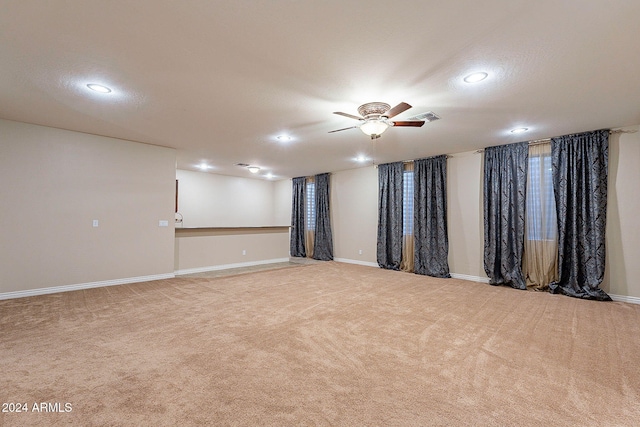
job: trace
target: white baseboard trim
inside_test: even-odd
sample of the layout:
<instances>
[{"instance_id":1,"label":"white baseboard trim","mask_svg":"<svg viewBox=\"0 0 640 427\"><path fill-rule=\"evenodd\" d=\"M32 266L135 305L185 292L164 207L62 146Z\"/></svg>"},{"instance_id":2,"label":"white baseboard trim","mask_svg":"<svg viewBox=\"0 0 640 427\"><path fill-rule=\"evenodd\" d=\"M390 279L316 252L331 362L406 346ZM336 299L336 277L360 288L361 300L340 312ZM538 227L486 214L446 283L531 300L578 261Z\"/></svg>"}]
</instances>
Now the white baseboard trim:
<instances>
[{"instance_id":1,"label":"white baseboard trim","mask_svg":"<svg viewBox=\"0 0 640 427\"><path fill-rule=\"evenodd\" d=\"M95 288L109 286L143 282L173 278L176 276L172 273L168 273L166 274L152 275L102 281L78 284L58 286L20 291L0 293L0 300L10 299L34 296L57 293Z\"/></svg>"},{"instance_id":2,"label":"white baseboard trim","mask_svg":"<svg viewBox=\"0 0 640 427\"><path fill-rule=\"evenodd\" d=\"M613 301L619 302L623 302L635 304L640 304L640 299L639 297L627 296L611 294L609 294L609 295Z\"/></svg>"},{"instance_id":3,"label":"white baseboard trim","mask_svg":"<svg viewBox=\"0 0 640 427\"><path fill-rule=\"evenodd\" d=\"M610 294L609 295L613 301L630 303L635 304L640 304L640 297L626 296L622 295ZM485 283L489 283L489 278L485 277L472 276L468 275L451 273L452 278L472 281Z\"/></svg>"},{"instance_id":4,"label":"white baseboard trim","mask_svg":"<svg viewBox=\"0 0 640 427\"><path fill-rule=\"evenodd\" d=\"M176 276L189 274L193 274L207 272L212 271L255 266L275 263L288 262L290 258L281 258L264 260L247 262L218 265L186 269L176 270L175 273Z\"/></svg>"},{"instance_id":5,"label":"white baseboard trim","mask_svg":"<svg viewBox=\"0 0 640 427\"><path fill-rule=\"evenodd\" d=\"M341 258L334 258L334 261L338 262L354 264L367 266L379 268L379 265L376 263L351 259Z\"/></svg>"},{"instance_id":6,"label":"white baseboard trim","mask_svg":"<svg viewBox=\"0 0 640 427\"><path fill-rule=\"evenodd\" d=\"M489 278L487 277L483 277L467 275L464 274L450 273L451 277L457 279L465 280L484 283L489 283Z\"/></svg>"},{"instance_id":7,"label":"white baseboard trim","mask_svg":"<svg viewBox=\"0 0 640 427\"><path fill-rule=\"evenodd\" d=\"M462 274L450 273L451 277L458 279L471 281L485 283L489 283L489 277L484 277L474 276ZM373 267L380 268L378 264L373 262L369 262L351 259L343 258L334 258L334 261L339 262L346 263L355 264Z\"/></svg>"},{"instance_id":8,"label":"white baseboard trim","mask_svg":"<svg viewBox=\"0 0 640 427\"><path fill-rule=\"evenodd\" d=\"M273 259L250 262L229 264L190 269L178 270L173 273L154 275L142 276L86 283L34 289L29 290L0 293L0 300L4 300L80 290L109 286L136 283L173 278L180 275L227 269L284 262L289 261L289 258L279 258ZM489 279L485 277L474 276L462 274L451 273L452 278L484 283L489 283ZM609 294L613 301L635 304L640 304L640 297ZM356 260L343 258L335 258L333 261L361 265L379 268L377 263Z\"/></svg>"}]
</instances>

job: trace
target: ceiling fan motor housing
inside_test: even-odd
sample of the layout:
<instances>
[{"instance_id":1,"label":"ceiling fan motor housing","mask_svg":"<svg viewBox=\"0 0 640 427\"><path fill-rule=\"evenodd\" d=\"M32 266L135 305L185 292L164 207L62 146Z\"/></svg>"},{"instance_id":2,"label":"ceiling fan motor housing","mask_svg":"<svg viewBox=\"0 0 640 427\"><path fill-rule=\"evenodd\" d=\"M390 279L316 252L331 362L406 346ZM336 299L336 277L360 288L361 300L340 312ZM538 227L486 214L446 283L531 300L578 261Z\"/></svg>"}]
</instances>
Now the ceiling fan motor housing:
<instances>
[{"instance_id":1,"label":"ceiling fan motor housing","mask_svg":"<svg viewBox=\"0 0 640 427\"><path fill-rule=\"evenodd\" d=\"M389 104L380 102L373 102L361 105L358 109L359 114L366 119L377 119L384 115L391 108Z\"/></svg>"}]
</instances>

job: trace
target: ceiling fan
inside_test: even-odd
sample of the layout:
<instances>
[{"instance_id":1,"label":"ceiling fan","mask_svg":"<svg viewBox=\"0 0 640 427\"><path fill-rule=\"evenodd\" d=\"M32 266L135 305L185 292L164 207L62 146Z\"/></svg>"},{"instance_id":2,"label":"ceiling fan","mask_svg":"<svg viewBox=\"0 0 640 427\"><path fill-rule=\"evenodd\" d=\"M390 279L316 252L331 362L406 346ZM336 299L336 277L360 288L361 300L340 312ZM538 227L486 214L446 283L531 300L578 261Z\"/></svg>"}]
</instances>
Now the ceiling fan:
<instances>
[{"instance_id":1,"label":"ceiling fan","mask_svg":"<svg viewBox=\"0 0 640 427\"><path fill-rule=\"evenodd\" d=\"M361 117L341 112L333 112L335 114L358 120L362 123L358 125L331 131L329 133L337 132L354 128L358 128L372 139L377 139L389 127L396 126L403 127L420 127L424 125L425 121L421 120L395 121L391 121L390 119L412 107L404 101L392 108L389 104L378 102L373 102L364 104L357 108Z\"/></svg>"}]
</instances>

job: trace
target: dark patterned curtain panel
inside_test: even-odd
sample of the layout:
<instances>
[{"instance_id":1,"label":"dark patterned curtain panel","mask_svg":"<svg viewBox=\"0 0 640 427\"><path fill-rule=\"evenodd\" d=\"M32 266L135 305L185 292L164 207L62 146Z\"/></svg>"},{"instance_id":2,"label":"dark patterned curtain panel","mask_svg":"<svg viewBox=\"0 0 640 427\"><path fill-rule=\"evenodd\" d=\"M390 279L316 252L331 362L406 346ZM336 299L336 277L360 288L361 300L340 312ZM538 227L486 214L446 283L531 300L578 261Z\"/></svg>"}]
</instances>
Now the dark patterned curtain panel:
<instances>
[{"instance_id":1,"label":"dark patterned curtain panel","mask_svg":"<svg viewBox=\"0 0 640 427\"><path fill-rule=\"evenodd\" d=\"M449 273L448 256L448 243L446 201L446 177L447 157L443 155L414 161L414 240L415 244L414 261L414 273L436 277L445 278L451 277Z\"/></svg>"},{"instance_id":2,"label":"dark patterned curtain panel","mask_svg":"<svg viewBox=\"0 0 640 427\"><path fill-rule=\"evenodd\" d=\"M526 206L526 189L529 147L527 142L518 143L494 147L487 147L484 152L484 267L492 285L506 285L514 288L526 290L526 284L522 269L522 264L524 245Z\"/></svg>"},{"instance_id":3,"label":"dark patterned curtain panel","mask_svg":"<svg viewBox=\"0 0 640 427\"><path fill-rule=\"evenodd\" d=\"M605 268L605 235L606 221L609 130L601 130L579 134L559 137L551 139L553 180L558 222L558 258L559 270L558 281L550 285L551 293L559 293L580 298L611 301L611 299L599 286L603 279Z\"/></svg>"},{"instance_id":4,"label":"dark patterned curtain panel","mask_svg":"<svg viewBox=\"0 0 640 427\"><path fill-rule=\"evenodd\" d=\"M305 207L304 203L305 199L306 177L299 177L292 180L292 207L290 245L290 255L294 257L306 257L305 244Z\"/></svg>"},{"instance_id":5,"label":"dark patterned curtain panel","mask_svg":"<svg viewBox=\"0 0 640 427\"><path fill-rule=\"evenodd\" d=\"M328 261L333 259L333 246L331 225L330 218L330 174L326 173L315 176L315 201L316 215L315 236L313 254L313 259Z\"/></svg>"},{"instance_id":6,"label":"dark patterned curtain panel","mask_svg":"<svg viewBox=\"0 0 640 427\"><path fill-rule=\"evenodd\" d=\"M377 261L380 267L388 269L399 270L402 258L403 208L403 162L397 162L395 163L383 164L378 166L379 193L379 214L377 244Z\"/></svg>"}]
</instances>

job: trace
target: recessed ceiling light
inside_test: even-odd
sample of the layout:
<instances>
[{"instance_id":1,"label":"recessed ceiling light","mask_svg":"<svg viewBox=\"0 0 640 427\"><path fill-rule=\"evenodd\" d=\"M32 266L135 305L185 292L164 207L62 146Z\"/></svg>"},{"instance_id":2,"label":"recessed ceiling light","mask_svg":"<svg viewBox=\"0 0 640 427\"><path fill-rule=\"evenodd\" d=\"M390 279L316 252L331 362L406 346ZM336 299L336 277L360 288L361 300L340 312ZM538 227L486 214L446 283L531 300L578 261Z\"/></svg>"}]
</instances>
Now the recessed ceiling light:
<instances>
[{"instance_id":1,"label":"recessed ceiling light","mask_svg":"<svg viewBox=\"0 0 640 427\"><path fill-rule=\"evenodd\" d=\"M212 167L210 166L203 162L204 163L202 163L196 166L202 170L206 170Z\"/></svg>"},{"instance_id":2,"label":"recessed ceiling light","mask_svg":"<svg viewBox=\"0 0 640 427\"><path fill-rule=\"evenodd\" d=\"M479 82L487 78L488 74L485 72L477 72L469 75L465 77L464 78L463 80L468 83L474 83Z\"/></svg>"},{"instance_id":3,"label":"recessed ceiling light","mask_svg":"<svg viewBox=\"0 0 640 427\"><path fill-rule=\"evenodd\" d=\"M511 133L517 134L526 132L527 130L528 132L528 128L522 127L524 128L516 128L512 130L511 129Z\"/></svg>"},{"instance_id":4,"label":"recessed ceiling light","mask_svg":"<svg viewBox=\"0 0 640 427\"><path fill-rule=\"evenodd\" d=\"M356 157L355 160L355 161L360 162L361 162L361 163L366 161L367 159L366 157L361 155L361 156Z\"/></svg>"},{"instance_id":5,"label":"recessed ceiling light","mask_svg":"<svg viewBox=\"0 0 640 427\"><path fill-rule=\"evenodd\" d=\"M290 141L293 139L290 136L286 135L280 135L276 137L278 140L284 142Z\"/></svg>"},{"instance_id":6,"label":"recessed ceiling light","mask_svg":"<svg viewBox=\"0 0 640 427\"><path fill-rule=\"evenodd\" d=\"M109 88L105 86L98 84L87 84L87 87L92 90L101 93L109 93L113 91Z\"/></svg>"},{"instance_id":7,"label":"recessed ceiling light","mask_svg":"<svg viewBox=\"0 0 640 427\"><path fill-rule=\"evenodd\" d=\"M250 172L254 174L259 172L260 170L260 168L256 166L249 166L248 169Z\"/></svg>"},{"instance_id":8,"label":"recessed ceiling light","mask_svg":"<svg viewBox=\"0 0 640 427\"><path fill-rule=\"evenodd\" d=\"M275 177L272 173L268 173L264 176L266 176L266 178L271 179Z\"/></svg>"}]
</instances>

